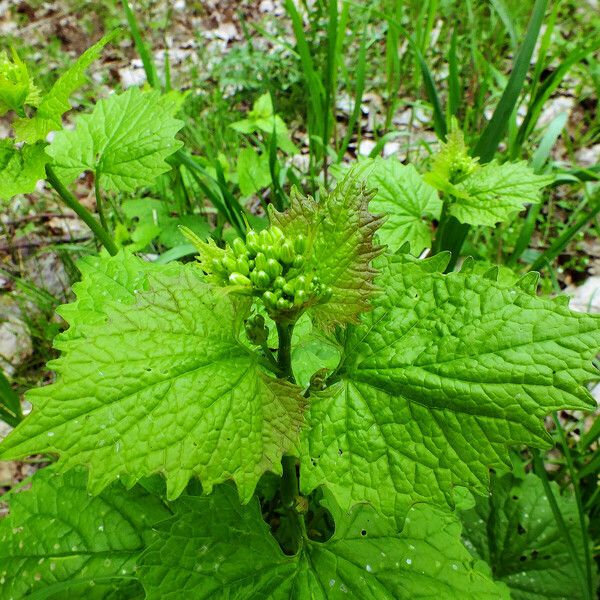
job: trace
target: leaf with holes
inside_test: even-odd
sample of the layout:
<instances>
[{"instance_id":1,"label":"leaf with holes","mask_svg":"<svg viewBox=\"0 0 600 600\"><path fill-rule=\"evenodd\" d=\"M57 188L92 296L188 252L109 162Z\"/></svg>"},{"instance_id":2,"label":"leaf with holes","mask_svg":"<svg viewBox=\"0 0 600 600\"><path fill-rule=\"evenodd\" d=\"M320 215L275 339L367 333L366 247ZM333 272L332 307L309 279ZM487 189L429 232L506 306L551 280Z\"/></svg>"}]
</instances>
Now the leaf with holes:
<instances>
[{"instance_id":1,"label":"leaf with holes","mask_svg":"<svg viewBox=\"0 0 600 600\"><path fill-rule=\"evenodd\" d=\"M233 478L243 500L248 502L260 477L265 471L281 472L280 456L295 443L303 420L304 401L295 385L266 376L256 355L240 343L237 336L248 305L205 283L196 265L156 267L131 256L120 256L102 260L94 275L78 287L78 300L62 313L74 326L55 343L63 355L52 365L59 375L55 384L31 391L28 396L34 407L31 415L9 435L2 445L2 459L36 453L59 453L62 470L80 464L90 467L90 489L97 493L119 476L129 483L156 472L165 474L170 498L178 496L193 475L199 476L207 494L215 483Z\"/></svg>"},{"instance_id":2,"label":"leaf with holes","mask_svg":"<svg viewBox=\"0 0 600 600\"><path fill-rule=\"evenodd\" d=\"M579 565L585 564L584 556L585 548L578 522L577 506L574 497L568 494L561 494L557 485L552 482L551 487L579 558L579 564L573 564L566 541L558 528L541 480L533 473L520 480L511 475L492 476L491 494L484 498L477 498L475 507L463 513L464 536L468 548L479 558L488 562L496 579L504 582L510 588L512 600L548 600L554 598L558 600L568 595L569 600L578 600L588 597L580 582L586 577L578 574Z\"/></svg>"},{"instance_id":3,"label":"leaf with holes","mask_svg":"<svg viewBox=\"0 0 600 600\"><path fill-rule=\"evenodd\" d=\"M139 598L143 593L134 576L137 558L152 538L152 525L172 515L160 500L139 487L127 490L119 483L114 484L95 497L89 495L86 488L86 474L82 470L59 474L52 469L44 469L33 476L31 489L23 492L12 492L7 498L11 513L0 522L0 600L33 596L61 600L67 598L86 598L90 600L109 598Z\"/></svg>"},{"instance_id":4,"label":"leaf with holes","mask_svg":"<svg viewBox=\"0 0 600 600\"><path fill-rule=\"evenodd\" d=\"M324 543L307 539L297 556L284 555L262 518L258 501L242 507L231 488L221 486L209 497L184 497L178 504L177 515L160 526L157 542L150 547L141 560L140 578L150 600L174 597L182 593L195 598L270 598L274 600L309 598L316 600L355 598L386 600L411 600L441 598L496 600L509 598L505 588L492 582L486 564L472 558L460 542L460 526L453 517L431 507L417 506L412 509L404 531L399 534L368 505L358 505L347 515L330 499L323 502L335 519L336 531L333 537Z\"/></svg>"}]
</instances>

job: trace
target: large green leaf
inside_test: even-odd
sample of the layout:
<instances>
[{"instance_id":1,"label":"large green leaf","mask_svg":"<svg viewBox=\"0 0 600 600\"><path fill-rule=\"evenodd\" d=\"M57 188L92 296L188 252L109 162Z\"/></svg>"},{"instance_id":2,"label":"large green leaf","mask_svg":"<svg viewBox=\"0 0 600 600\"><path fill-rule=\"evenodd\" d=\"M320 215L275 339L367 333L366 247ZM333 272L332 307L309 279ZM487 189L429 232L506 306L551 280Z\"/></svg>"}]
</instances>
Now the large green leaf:
<instances>
[{"instance_id":1,"label":"large green leaf","mask_svg":"<svg viewBox=\"0 0 600 600\"><path fill-rule=\"evenodd\" d=\"M431 507L419 506L413 508L404 531L399 535L367 505L359 505L346 515L332 501L326 502L336 521L336 532L329 541L322 543L306 540L297 556L284 556L262 518L258 501L241 507L232 489L221 487L208 497L187 497L181 500L175 517L160 527L159 538L143 556L140 577L150 600L187 597L202 598L269 598L273 600L354 598L368 600L406 600L448 598L500 600L508 597L504 587L492 583L486 566L472 558L460 542L460 526L453 517Z\"/></svg>"},{"instance_id":2,"label":"large green leaf","mask_svg":"<svg viewBox=\"0 0 600 600\"><path fill-rule=\"evenodd\" d=\"M404 243L409 242L411 250L416 255L420 254L426 247L430 247L432 239L431 218L440 218L441 202L436 189L426 183L412 165L404 165L397 159L393 157L388 159L378 158L373 160L371 168L365 173L368 186L377 190L369 206L371 213L385 215L386 219L378 232L381 242L387 245L391 252L398 250Z\"/></svg>"},{"instance_id":3,"label":"large green leaf","mask_svg":"<svg viewBox=\"0 0 600 600\"><path fill-rule=\"evenodd\" d=\"M119 476L130 483L145 475L160 472L166 476L169 498L179 495L193 475L199 476L207 493L215 483L229 479L236 480L242 500L248 501L261 474L268 470L281 471L280 456L294 444L303 421L304 402L297 387L264 374L257 356L238 341L239 324L247 313L247 303L205 283L197 266L176 264L156 267L131 256L121 255L87 267L83 281L77 288L78 300L61 313L73 326L56 342L63 355L51 365L59 373L55 384L31 391L28 397L35 407L29 417L7 437L1 448L3 459L42 452L59 453L63 470L81 464L90 466L90 489L97 492Z\"/></svg>"},{"instance_id":4,"label":"large green leaf","mask_svg":"<svg viewBox=\"0 0 600 600\"><path fill-rule=\"evenodd\" d=\"M115 32L106 36L85 51L70 68L60 76L49 91L41 100L33 117L16 119L13 124L18 141L24 141L28 143L33 143L39 140L44 140L50 131L62 129L62 115L70 109L69 96L86 82L85 71L100 55L105 45L115 37Z\"/></svg>"},{"instance_id":5,"label":"large green leaf","mask_svg":"<svg viewBox=\"0 0 600 600\"><path fill-rule=\"evenodd\" d=\"M334 292L330 300L311 309L311 313L318 324L327 329L335 326L357 321L359 315L370 308L370 301L376 290L373 280L376 274L371 262L382 250L373 243L374 235L383 220L368 213L368 204L373 194L367 191L358 171L352 169L330 193L323 192L319 203L310 197L304 197L296 190L292 190L290 208L282 213L271 210L271 222L278 226L291 238L302 235L309 239L309 263L323 285L331 287Z\"/></svg>"},{"instance_id":6,"label":"large green leaf","mask_svg":"<svg viewBox=\"0 0 600 600\"><path fill-rule=\"evenodd\" d=\"M383 273L377 282L387 290L378 300L374 311L363 316L362 324L351 332L346 342L345 361L338 374L340 380L325 391L311 395L309 425L304 434L301 483L306 492L326 483L344 508L365 499L386 515L401 520L412 503L422 501L453 506L453 486L466 486L482 494L488 492L488 467L508 465L507 444L520 443L542 446L548 444L542 418L550 411L565 407L587 409L595 405L583 383L598 376L591 362L600 345L600 324L597 316L571 312L562 301L546 300L527 290L529 278L518 287L508 287L474 273L441 274L448 259L443 254L422 262L405 255L396 255L380 261Z\"/></svg>"},{"instance_id":7,"label":"large green leaf","mask_svg":"<svg viewBox=\"0 0 600 600\"><path fill-rule=\"evenodd\" d=\"M120 484L115 483L95 498L89 495L86 488L86 475L84 471L72 471L63 475L57 473L52 469L44 469L33 476L31 489L23 492L12 492L8 498L11 514L0 522L0 599L22 598L29 595L57 600L69 598L86 598L90 600L109 598L143 598L141 587L133 578L137 559L152 537L151 526L171 514L159 500L138 487L128 491Z\"/></svg>"},{"instance_id":8,"label":"large green leaf","mask_svg":"<svg viewBox=\"0 0 600 600\"><path fill-rule=\"evenodd\" d=\"M133 191L138 187L152 182L154 178L171 169L164 159L181 147L182 143L175 139L175 135L184 123L172 117L174 105L170 96L162 96L156 91L142 91L137 88L132 88L121 94L115 94L97 103L92 113L78 117L74 130L58 132L46 151L54 159L55 169L61 179L69 182L85 171L93 171L98 178L102 187L110 190Z\"/></svg>"},{"instance_id":9,"label":"large green leaf","mask_svg":"<svg viewBox=\"0 0 600 600\"><path fill-rule=\"evenodd\" d=\"M478 557L488 562L495 577L510 587L512 600L561 600L567 597L571 600L578 600L588 597L582 589L577 567L573 562L564 538L558 528L541 480L532 473L520 480L510 475L492 478L491 494L484 498L477 498L475 507L463 514L464 534L467 546ZM581 563L585 563L584 556L585 548L578 522L577 507L574 497L567 494L561 495L557 484L551 483L552 489Z\"/></svg>"},{"instance_id":10,"label":"large green leaf","mask_svg":"<svg viewBox=\"0 0 600 600\"><path fill-rule=\"evenodd\" d=\"M0 200L7 200L18 194L24 194L33 192L38 181L45 178L45 165L49 161L44 149L44 144L29 145L19 149L15 148L13 139L1 139L0 144Z\"/></svg>"},{"instance_id":11,"label":"large green leaf","mask_svg":"<svg viewBox=\"0 0 600 600\"><path fill-rule=\"evenodd\" d=\"M461 194L451 203L449 212L461 222L476 225L494 226L496 223L506 221L523 209L526 204L536 204L540 202L539 190L553 180L552 176L536 175L525 161L513 163L508 162L501 164L494 161L477 168L462 182L456 186Z\"/></svg>"}]
</instances>

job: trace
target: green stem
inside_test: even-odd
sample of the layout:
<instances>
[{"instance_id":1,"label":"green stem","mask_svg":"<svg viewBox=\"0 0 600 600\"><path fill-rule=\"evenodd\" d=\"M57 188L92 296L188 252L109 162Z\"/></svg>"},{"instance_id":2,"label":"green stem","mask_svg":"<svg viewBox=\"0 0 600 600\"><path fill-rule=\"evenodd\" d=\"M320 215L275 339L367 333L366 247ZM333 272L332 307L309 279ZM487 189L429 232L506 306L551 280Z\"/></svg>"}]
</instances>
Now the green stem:
<instances>
[{"instance_id":1,"label":"green stem","mask_svg":"<svg viewBox=\"0 0 600 600\"><path fill-rule=\"evenodd\" d=\"M278 365L283 377L289 380L290 382L295 383L292 367L291 358L291 341L294 323L280 323L276 323L279 341L279 344L277 358Z\"/></svg>"},{"instance_id":2,"label":"green stem","mask_svg":"<svg viewBox=\"0 0 600 600\"><path fill-rule=\"evenodd\" d=\"M298 513L296 509L296 499L300 494L296 463L297 459L292 456L284 456L282 459L282 479L280 487L280 494L283 507L295 529L295 542L296 546L293 550L297 552L303 539L306 539L306 525L303 515Z\"/></svg>"},{"instance_id":3,"label":"green stem","mask_svg":"<svg viewBox=\"0 0 600 600\"><path fill-rule=\"evenodd\" d=\"M106 220L103 207L103 202L99 186L99 176L95 175L94 185L96 204L97 210L99 217L101 225L106 232L109 233L109 231Z\"/></svg>"},{"instance_id":4,"label":"green stem","mask_svg":"<svg viewBox=\"0 0 600 600\"><path fill-rule=\"evenodd\" d=\"M577 552L559 507L553 493L540 453L537 449L531 449L533 460L534 471L540 477L557 526L567 546L568 551L574 566L578 573L584 595L587 600L591 600L589 589L587 585L586 576L578 557Z\"/></svg>"},{"instance_id":5,"label":"green stem","mask_svg":"<svg viewBox=\"0 0 600 600\"><path fill-rule=\"evenodd\" d=\"M75 212L86 224L94 234L97 239L106 249L113 256L117 254L118 249L115 243L111 237L92 214L88 211L62 183L50 165L46 165L46 179L59 195L65 204Z\"/></svg>"},{"instance_id":6,"label":"green stem","mask_svg":"<svg viewBox=\"0 0 600 600\"><path fill-rule=\"evenodd\" d=\"M578 512L578 516L584 548L583 548L585 560L586 576L587 587L589 591L593 591L592 576L592 570L591 559L589 549L590 545L583 506L579 482L575 469L571 452L563 429L558 418L558 414L554 411L553 417L560 439L566 461L569 474L574 490Z\"/></svg>"},{"instance_id":7,"label":"green stem","mask_svg":"<svg viewBox=\"0 0 600 600\"><path fill-rule=\"evenodd\" d=\"M271 365L278 371L279 371L279 366L273 354L266 341L261 343L261 347L266 357Z\"/></svg>"}]
</instances>

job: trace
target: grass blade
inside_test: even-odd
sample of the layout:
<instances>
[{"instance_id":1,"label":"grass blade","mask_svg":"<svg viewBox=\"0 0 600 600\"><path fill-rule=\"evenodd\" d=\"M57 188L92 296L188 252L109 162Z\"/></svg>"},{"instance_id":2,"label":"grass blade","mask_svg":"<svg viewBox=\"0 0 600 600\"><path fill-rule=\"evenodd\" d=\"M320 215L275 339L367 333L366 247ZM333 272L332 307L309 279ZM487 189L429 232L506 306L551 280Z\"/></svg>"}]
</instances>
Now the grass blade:
<instances>
[{"instance_id":1,"label":"grass blade","mask_svg":"<svg viewBox=\"0 0 600 600\"><path fill-rule=\"evenodd\" d=\"M510 77L506 87L492 118L482 133L474 150L474 155L479 157L482 163L489 162L495 155L497 148L507 129L509 120L521 93L530 64L531 59L540 30L548 2L548 0L536 0L530 20L524 41L516 57Z\"/></svg>"},{"instance_id":2,"label":"grass blade","mask_svg":"<svg viewBox=\"0 0 600 600\"><path fill-rule=\"evenodd\" d=\"M551 95L558 87L567 73L573 65L581 62L587 55L600 49L600 39L589 48L581 50L576 50L570 53L566 59L560 64L559 68L550 75L539 88L529 107L526 115L519 129L515 142L515 156L534 127L542 111L544 105Z\"/></svg>"},{"instance_id":3,"label":"grass blade","mask_svg":"<svg viewBox=\"0 0 600 600\"><path fill-rule=\"evenodd\" d=\"M131 34L137 51L142 61L143 65L149 85L154 88L160 89L160 83L158 79L157 71L151 55L146 45L143 40L137 21L136 17L130 7L128 0L122 0L122 3Z\"/></svg>"},{"instance_id":4,"label":"grass blade","mask_svg":"<svg viewBox=\"0 0 600 600\"><path fill-rule=\"evenodd\" d=\"M302 19L293 0L285 0L284 5L292 22L292 27L296 40L297 51L300 56L304 77L308 88L309 96L309 110L308 121L309 129L313 131L309 134L309 138L311 146L311 153L317 157L320 156L312 138L317 137L323 137L323 134L316 125L318 123L323 123L323 97L324 93L322 83L316 72L304 30Z\"/></svg>"},{"instance_id":5,"label":"grass blade","mask_svg":"<svg viewBox=\"0 0 600 600\"><path fill-rule=\"evenodd\" d=\"M594 203L589 213L581 215L579 219L561 235L557 238L553 244L534 261L529 270L535 271L545 267L563 251L576 234L600 213L600 193L597 193Z\"/></svg>"},{"instance_id":6,"label":"grass blade","mask_svg":"<svg viewBox=\"0 0 600 600\"><path fill-rule=\"evenodd\" d=\"M457 30L454 28L452 35L449 56L448 94L448 104L447 109L449 117L457 116L460 106L460 86L459 71L457 53Z\"/></svg>"},{"instance_id":7,"label":"grass blade","mask_svg":"<svg viewBox=\"0 0 600 600\"><path fill-rule=\"evenodd\" d=\"M323 157L323 173L325 186L327 184L327 168L328 164L327 147L330 137L330 117L333 111L332 102L335 98L337 77L338 35L338 5L337 0L329 0L328 11L329 9L329 16L327 28L327 53L325 75L325 97L323 115L323 131L322 136L324 148Z\"/></svg>"},{"instance_id":8,"label":"grass blade","mask_svg":"<svg viewBox=\"0 0 600 600\"><path fill-rule=\"evenodd\" d=\"M569 114L565 112L558 115L549 125L532 159L532 166L535 173L540 173L549 158L550 153L566 124ZM510 266L516 264L529 245L535 226L538 217L542 207L541 203L537 204L531 205L512 254L506 263Z\"/></svg>"},{"instance_id":9,"label":"grass blade","mask_svg":"<svg viewBox=\"0 0 600 600\"><path fill-rule=\"evenodd\" d=\"M367 34L368 18L364 25L359 49L357 66L356 71L355 100L352 112L349 119L345 135L337 153L337 162L341 161L347 149L355 127L358 121L360 116L365 85L367 44Z\"/></svg>"}]
</instances>

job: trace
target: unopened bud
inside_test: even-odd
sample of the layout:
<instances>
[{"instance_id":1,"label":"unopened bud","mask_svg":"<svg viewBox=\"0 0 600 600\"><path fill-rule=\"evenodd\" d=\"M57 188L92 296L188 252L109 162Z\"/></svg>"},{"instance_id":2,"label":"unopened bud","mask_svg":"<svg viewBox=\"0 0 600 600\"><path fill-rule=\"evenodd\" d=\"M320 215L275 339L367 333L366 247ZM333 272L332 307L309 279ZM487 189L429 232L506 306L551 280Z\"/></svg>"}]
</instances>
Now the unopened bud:
<instances>
[{"instance_id":1,"label":"unopened bud","mask_svg":"<svg viewBox=\"0 0 600 600\"><path fill-rule=\"evenodd\" d=\"M294 259L293 263L293 267L298 269L302 267L304 264L304 258L302 255L298 254Z\"/></svg>"},{"instance_id":2,"label":"unopened bud","mask_svg":"<svg viewBox=\"0 0 600 600\"><path fill-rule=\"evenodd\" d=\"M255 263L256 269L260 270L261 271L266 271L267 269L267 259L265 255L261 252L260 252L256 255L255 259Z\"/></svg>"},{"instance_id":3,"label":"unopened bud","mask_svg":"<svg viewBox=\"0 0 600 600\"><path fill-rule=\"evenodd\" d=\"M288 241L284 241L279 250L279 256L283 263L288 264L288 265L293 263L295 256L294 250L291 243Z\"/></svg>"},{"instance_id":4,"label":"unopened bud","mask_svg":"<svg viewBox=\"0 0 600 600\"><path fill-rule=\"evenodd\" d=\"M273 286L274 288L279 289L283 289L286 283L285 279L281 276L278 276L274 281Z\"/></svg>"},{"instance_id":5,"label":"unopened bud","mask_svg":"<svg viewBox=\"0 0 600 600\"><path fill-rule=\"evenodd\" d=\"M273 240L268 230L262 230L259 234L259 242L262 247L267 246L272 244Z\"/></svg>"},{"instance_id":6,"label":"unopened bud","mask_svg":"<svg viewBox=\"0 0 600 600\"><path fill-rule=\"evenodd\" d=\"M276 305L278 310L288 310L292 308L292 303L284 298L279 298L277 301L277 305Z\"/></svg>"},{"instance_id":7,"label":"unopened bud","mask_svg":"<svg viewBox=\"0 0 600 600\"><path fill-rule=\"evenodd\" d=\"M229 282L234 285L237 285L245 287L251 287L252 283L250 279L238 272L234 272L229 275Z\"/></svg>"},{"instance_id":8,"label":"unopened bud","mask_svg":"<svg viewBox=\"0 0 600 600\"><path fill-rule=\"evenodd\" d=\"M278 300L278 298L273 292L267 291L263 294L263 299L267 306L272 307L270 308L275 308Z\"/></svg>"},{"instance_id":9,"label":"unopened bud","mask_svg":"<svg viewBox=\"0 0 600 600\"><path fill-rule=\"evenodd\" d=\"M253 230L249 230L246 235L246 246L251 253L255 254L259 251L259 247L260 243L258 234Z\"/></svg>"},{"instance_id":10,"label":"unopened bud","mask_svg":"<svg viewBox=\"0 0 600 600\"><path fill-rule=\"evenodd\" d=\"M247 260L245 257L241 257L237 259L236 264L236 271L237 271L247 276L249 273L249 265Z\"/></svg>"},{"instance_id":11,"label":"unopened bud","mask_svg":"<svg viewBox=\"0 0 600 600\"><path fill-rule=\"evenodd\" d=\"M301 234L300 234L295 238L294 243L294 249L296 253L302 255L306 252L307 248L307 241L305 237Z\"/></svg>"},{"instance_id":12,"label":"unopened bud","mask_svg":"<svg viewBox=\"0 0 600 600\"><path fill-rule=\"evenodd\" d=\"M281 275L283 270L282 266L279 262L272 258L267 259L266 271L272 279L274 279Z\"/></svg>"},{"instance_id":13,"label":"unopened bud","mask_svg":"<svg viewBox=\"0 0 600 600\"><path fill-rule=\"evenodd\" d=\"M235 238L237 239L234 239L232 244L232 248L234 252L237 257L241 257L245 255L247 250L246 246L244 243L240 238Z\"/></svg>"},{"instance_id":14,"label":"unopened bud","mask_svg":"<svg viewBox=\"0 0 600 600\"><path fill-rule=\"evenodd\" d=\"M255 315L246 320L245 327L247 336L251 342L257 345L263 344L268 339L268 330L265 326L265 321L263 315Z\"/></svg>"},{"instance_id":15,"label":"unopened bud","mask_svg":"<svg viewBox=\"0 0 600 600\"><path fill-rule=\"evenodd\" d=\"M257 287L262 288L266 288L270 285L271 281L271 279L268 274L267 272L261 270L257 272L256 280L257 284L256 282Z\"/></svg>"},{"instance_id":16,"label":"unopened bud","mask_svg":"<svg viewBox=\"0 0 600 600\"><path fill-rule=\"evenodd\" d=\"M221 262L226 271L230 273L235 272L237 269L237 261L232 258L233 257L228 256L224 256L221 260Z\"/></svg>"},{"instance_id":17,"label":"unopened bud","mask_svg":"<svg viewBox=\"0 0 600 600\"><path fill-rule=\"evenodd\" d=\"M281 240L284 238L284 234L282 230L278 227L273 225L270 229L271 236L273 240L274 241Z\"/></svg>"}]
</instances>

